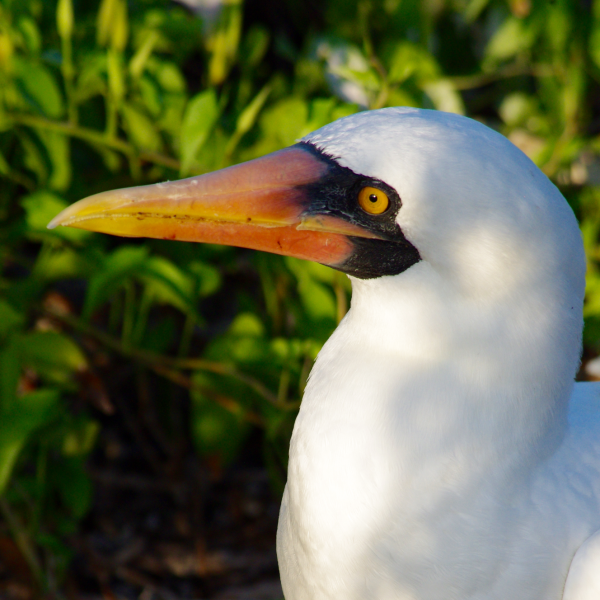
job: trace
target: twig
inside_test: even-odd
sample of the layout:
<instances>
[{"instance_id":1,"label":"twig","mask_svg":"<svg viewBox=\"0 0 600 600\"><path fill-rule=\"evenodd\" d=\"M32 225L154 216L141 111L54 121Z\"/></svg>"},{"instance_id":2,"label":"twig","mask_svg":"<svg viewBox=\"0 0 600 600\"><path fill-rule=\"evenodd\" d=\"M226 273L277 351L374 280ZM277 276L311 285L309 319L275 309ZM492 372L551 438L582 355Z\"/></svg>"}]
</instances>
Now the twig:
<instances>
[{"instance_id":1,"label":"twig","mask_svg":"<svg viewBox=\"0 0 600 600\"><path fill-rule=\"evenodd\" d=\"M157 364L151 368L158 374L186 389L198 391L209 397L214 402L235 415L241 416L249 422L259 426L264 427L264 421L262 417L256 413L245 409L236 401L230 397L219 394L207 389L206 387L195 384L192 379L175 370L169 369Z\"/></svg>"},{"instance_id":2,"label":"twig","mask_svg":"<svg viewBox=\"0 0 600 600\"><path fill-rule=\"evenodd\" d=\"M0 497L0 510L7 524L13 538L16 544L27 563L34 577L39 588L43 588L44 578L44 574L43 569L36 554L31 541L25 530L12 510L8 502L4 497Z\"/></svg>"},{"instance_id":3,"label":"twig","mask_svg":"<svg viewBox=\"0 0 600 600\"><path fill-rule=\"evenodd\" d=\"M467 90L482 87L503 79L525 75L530 75L536 77L552 76L554 73L553 68L547 65L527 66L523 66L519 64L512 64L493 72L462 76L447 77L456 90Z\"/></svg>"},{"instance_id":4,"label":"twig","mask_svg":"<svg viewBox=\"0 0 600 600\"><path fill-rule=\"evenodd\" d=\"M268 401L283 410L291 410L298 407L292 403L281 403L259 382L250 376L240 373L224 364L196 359L178 359L126 346L117 339L74 317L45 307L42 311L49 316L59 320L86 335L93 337L110 349L122 355L139 361L160 375L187 389L196 390L211 397L211 399L236 415L242 415L245 420L263 427L264 422L261 416L244 408L234 400L228 397L212 393L203 386L198 385L189 377L176 369L204 370L233 377L251 386Z\"/></svg>"},{"instance_id":5,"label":"twig","mask_svg":"<svg viewBox=\"0 0 600 600\"><path fill-rule=\"evenodd\" d=\"M219 362L193 358L176 358L157 354L141 349L126 346L116 338L94 327L71 315L64 314L45 307L42 311L50 316L59 320L80 332L95 338L105 346L118 353L143 363L156 372L174 381L174 370L202 370L234 378L250 387L272 405L283 410L294 410L298 407L296 403L282 402L263 384L252 376L239 372L235 367ZM185 381L183 386L187 388L197 388L190 379L183 376Z\"/></svg>"},{"instance_id":6,"label":"twig","mask_svg":"<svg viewBox=\"0 0 600 600\"><path fill-rule=\"evenodd\" d=\"M160 153L151 151L139 151L126 141L113 136L108 136L102 132L65 122L58 122L26 114L9 113L5 116L14 123L28 127L43 129L60 133L85 141L93 145L99 145L120 152L129 158L133 158L163 166L176 171L180 170L180 164L178 160Z\"/></svg>"}]
</instances>

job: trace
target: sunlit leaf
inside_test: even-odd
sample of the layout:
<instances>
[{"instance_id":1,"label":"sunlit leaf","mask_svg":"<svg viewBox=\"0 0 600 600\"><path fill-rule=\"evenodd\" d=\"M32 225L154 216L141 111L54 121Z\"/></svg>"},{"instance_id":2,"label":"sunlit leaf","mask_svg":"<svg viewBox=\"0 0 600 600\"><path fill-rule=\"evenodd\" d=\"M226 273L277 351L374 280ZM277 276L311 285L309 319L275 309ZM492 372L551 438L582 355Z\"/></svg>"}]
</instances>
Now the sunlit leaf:
<instances>
[{"instance_id":1,"label":"sunlit leaf","mask_svg":"<svg viewBox=\"0 0 600 600\"><path fill-rule=\"evenodd\" d=\"M263 337L265 333L265 329L263 324L254 313L242 313L236 317L230 326L229 331L229 335L237 336L256 337Z\"/></svg>"},{"instance_id":2,"label":"sunlit leaf","mask_svg":"<svg viewBox=\"0 0 600 600\"><path fill-rule=\"evenodd\" d=\"M439 80L423 84L423 89L432 101L436 109L446 112L450 112L458 114L465 114L465 107L461 96L449 80L445 79L439 79Z\"/></svg>"},{"instance_id":3,"label":"sunlit leaf","mask_svg":"<svg viewBox=\"0 0 600 600\"><path fill-rule=\"evenodd\" d=\"M221 286L221 278L219 270L212 265L199 261L193 261L188 266L189 271L195 275L197 279L196 286L197 284L196 292L199 297L205 297L210 295L217 291Z\"/></svg>"},{"instance_id":4,"label":"sunlit leaf","mask_svg":"<svg viewBox=\"0 0 600 600\"><path fill-rule=\"evenodd\" d=\"M308 119L308 107L307 102L300 98L291 97L283 100L263 112L260 119L260 124L265 136L274 140L279 148L293 144L299 138L301 133L306 129L306 123Z\"/></svg>"},{"instance_id":5,"label":"sunlit leaf","mask_svg":"<svg viewBox=\"0 0 600 600\"><path fill-rule=\"evenodd\" d=\"M148 61L147 66L148 71L154 75L160 85L165 91L173 93L183 93L186 89L186 82L180 70L175 64L159 60L155 57L151 57Z\"/></svg>"},{"instance_id":6,"label":"sunlit leaf","mask_svg":"<svg viewBox=\"0 0 600 600\"><path fill-rule=\"evenodd\" d=\"M87 361L82 351L69 337L61 333L48 331L38 331L25 334L20 337L18 345L22 364L33 369L43 377L55 382L67 382L74 373L83 371L87 366Z\"/></svg>"},{"instance_id":7,"label":"sunlit leaf","mask_svg":"<svg viewBox=\"0 0 600 600\"><path fill-rule=\"evenodd\" d=\"M162 144L162 140L151 119L138 109L131 104L125 103L122 108L123 115L125 126L134 145L141 149L156 151L160 150Z\"/></svg>"},{"instance_id":8,"label":"sunlit leaf","mask_svg":"<svg viewBox=\"0 0 600 600\"><path fill-rule=\"evenodd\" d=\"M56 237L69 240L78 241L82 240L89 236L89 232L79 229L63 227L58 227L52 230L47 229L48 223L61 211L67 207L67 203L57 195L46 191L40 190L26 196L21 201L21 205L24 209L26 214L26 220L29 231L49 237Z\"/></svg>"},{"instance_id":9,"label":"sunlit leaf","mask_svg":"<svg viewBox=\"0 0 600 600\"><path fill-rule=\"evenodd\" d=\"M158 85L153 78L146 76L142 76L139 81L141 96L144 104L149 113L154 116L158 116L161 112L162 108L162 96Z\"/></svg>"},{"instance_id":10,"label":"sunlit leaf","mask_svg":"<svg viewBox=\"0 0 600 600\"><path fill-rule=\"evenodd\" d=\"M181 133L181 176L188 175L198 152L207 139L216 122L219 113L216 96L214 90L210 89L197 95L191 99L186 109L183 121Z\"/></svg>"},{"instance_id":11,"label":"sunlit leaf","mask_svg":"<svg viewBox=\"0 0 600 600\"><path fill-rule=\"evenodd\" d=\"M125 74L122 53L111 48L108 52L107 57L107 65L109 89L114 100L119 104L125 95Z\"/></svg>"},{"instance_id":12,"label":"sunlit leaf","mask_svg":"<svg viewBox=\"0 0 600 600\"><path fill-rule=\"evenodd\" d=\"M336 315L336 306L335 299L329 288L320 283L310 272L312 265L303 261L286 258L286 264L296 276L298 280L298 291L302 300L303 305L308 315L313 319L322 319L326 318L335 319Z\"/></svg>"},{"instance_id":13,"label":"sunlit leaf","mask_svg":"<svg viewBox=\"0 0 600 600\"><path fill-rule=\"evenodd\" d=\"M97 21L97 40L99 45L104 46L110 45L116 52L123 52L127 42L129 25L128 24L127 5L125 0L102 0L98 14Z\"/></svg>"},{"instance_id":14,"label":"sunlit leaf","mask_svg":"<svg viewBox=\"0 0 600 600\"><path fill-rule=\"evenodd\" d=\"M483 65L488 68L500 61L509 59L518 53L531 47L537 35L536 28L529 26L522 20L515 17L509 17L505 21L499 28L489 42L485 50L486 60Z\"/></svg>"},{"instance_id":15,"label":"sunlit leaf","mask_svg":"<svg viewBox=\"0 0 600 600\"><path fill-rule=\"evenodd\" d=\"M223 4L218 19L217 25L207 41L207 46L211 53L209 64L209 80L211 85L220 85L226 77L236 55L240 37L242 22L241 0L229 0L229 2Z\"/></svg>"},{"instance_id":16,"label":"sunlit leaf","mask_svg":"<svg viewBox=\"0 0 600 600\"><path fill-rule=\"evenodd\" d=\"M41 37L40 32L36 23L33 19L24 15L19 20L18 27L24 38L28 49L31 53L36 54L38 53L41 47Z\"/></svg>"},{"instance_id":17,"label":"sunlit leaf","mask_svg":"<svg viewBox=\"0 0 600 600\"><path fill-rule=\"evenodd\" d=\"M73 31L74 19L73 7L72 0L58 0L56 16L58 34L63 38L67 39L71 37Z\"/></svg>"},{"instance_id":18,"label":"sunlit leaf","mask_svg":"<svg viewBox=\"0 0 600 600\"><path fill-rule=\"evenodd\" d=\"M407 41L398 43L391 58L388 78L390 82L397 83L402 83L412 76L416 76L420 80L430 80L438 78L440 74L440 70L435 57L421 47Z\"/></svg>"},{"instance_id":19,"label":"sunlit leaf","mask_svg":"<svg viewBox=\"0 0 600 600\"><path fill-rule=\"evenodd\" d=\"M132 76L137 79L141 76L148 60L153 50L159 39L159 35L157 31L151 29L147 34L143 42L131 60L129 66L129 70Z\"/></svg>"}]
</instances>

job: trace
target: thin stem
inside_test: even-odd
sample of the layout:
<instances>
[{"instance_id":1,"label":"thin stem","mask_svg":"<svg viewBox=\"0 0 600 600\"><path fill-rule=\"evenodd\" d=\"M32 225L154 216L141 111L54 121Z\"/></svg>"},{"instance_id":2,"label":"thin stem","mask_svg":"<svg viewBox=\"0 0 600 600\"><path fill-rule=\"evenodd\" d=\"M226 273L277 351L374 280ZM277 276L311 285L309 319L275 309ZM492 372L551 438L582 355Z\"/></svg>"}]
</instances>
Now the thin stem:
<instances>
[{"instance_id":1,"label":"thin stem","mask_svg":"<svg viewBox=\"0 0 600 600\"><path fill-rule=\"evenodd\" d=\"M105 133L69 123L51 121L44 118L31 115L14 113L7 113L6 117L14 123L28 127L43 129L58 132L87 142L91 144L105 147L121 153L128 157L137 157L139 161L150 162L177 171L181 168L178 160L160 153L148 151L138 151L129 143L116 137L108 137Z\"/></svg>"},{"instance_id":2,"label":"thin stem","mask_svg":"<svg viewBox=\"0 0 600 600\"><path fill-rule=\"evenodd\" d=\"M180 339L179 348L177 353L179 357L183 357L187 355L190 347L194 329L195 325L195 319L192 315L188 314L186 318Z\"/></svg>"},{"instance_id":3,"label":"thin stem","mask_svg":"<svg viewBox=\"0 0 600 600\"><path fill-rule=\"evenodd\" d=\"M74 88L73 82L74 76L74 68L72 58L72 43L70 37L65 37L61 39L62 57L62 62L61 69L64 81L68 108L68 117L69 123L76 125L78 121L78 114L77 105L75 101Z\"/></svg>"},{"instance_id":4,"label":"thin stem","mask_svg":"<svg viewBox=\"0 0 600 600\"><path fill-rule=\"evenodd\" d=\"M157 354L148 351L126 346L116 338L90 325L71 315L60 313L48 308L44 308L43 312L77 330L96 339L108 348L122 355L143 363L157 373L189 389L200 389L186 376L178 372L178 370L202 370L234 378L250 387L272 405L282 410L295 410L300 403L280 403L276 395L259 381L251 376L240 372L234 367L218 362L192 358L181 359ZM203 387L202 391L207 393Z\"/></svg>"},{"instance_id":5,"label":"thin stem","mask_svg":"<svg viewBox=\"0 0 600 600\"><path fill-rule=\"evenodd\" d=\"M43 588L44 574L42 566L35 552L33 544L24 528L17 517L13 512L6 498L0 496L0 512L4 518L7 524L14 541L27 563L39 587Z\"/></svg>"},{"instance_id":6,"label":"thin stem","mask_svg":"<svg viewBox=\"0 0 600 600\"><path fill-rule=\"evenodd\" d=\"M448 79L457 90L467 90L482 87L503 79L527 75L535 77L545 77L555 75L553 68L548 65L539 65L535 66L516 64L512 64L493 72L477 74L473 75L448 77Z\"/></svg>"},{"instance_id":7,"label":"thin stem","mask_svg":"<svg viewBox=\"0 0 600 600\"><path fill-rule=\"evenodd\" d=\"M207 396L213 401L235 415L242 415L245 420L259 426L264 427L265 423L262 417L253 411L248 411L233 399L208 389L204 386L199 385L194 383L192 379L177 371L157 364L152 367L154 371L180 386L190 390L196 390Z\"/></svg>"}]
</instances>

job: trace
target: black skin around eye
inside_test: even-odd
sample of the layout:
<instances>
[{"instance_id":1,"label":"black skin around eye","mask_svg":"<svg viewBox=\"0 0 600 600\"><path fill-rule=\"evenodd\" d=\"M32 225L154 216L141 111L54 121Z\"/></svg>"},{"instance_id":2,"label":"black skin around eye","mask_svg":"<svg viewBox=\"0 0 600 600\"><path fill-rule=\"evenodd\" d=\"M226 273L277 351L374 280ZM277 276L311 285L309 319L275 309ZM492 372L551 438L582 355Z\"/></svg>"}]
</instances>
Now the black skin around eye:
<instances>
[{"instance_id":1,"label":"black skin around eye","mask_svg":"<svg viewBox=\"0 0 600 600\"><path fill-rule=\"evenodd\" d=\"M409 242L396 222L396 218L402 204L399 196L395 189L382 181L355 173L350 169L339 165L335 158L323 152L311 143L301 142L297 145L327 165L328 169L318 181L300 186L307 200L304 215L328 215L335 216L376 234L383 239L373 239L348 236L356 249L343 264L333 267L357 278L369 279L387 275L399 274L421 260L418 250ZM380 214L370 214L363 210L357 201L360 190L368 186L381 190L388 197L389 207ZM373 202L377 202L377 194L372 194L369 199Z\"/></svg>"}]
</instances>

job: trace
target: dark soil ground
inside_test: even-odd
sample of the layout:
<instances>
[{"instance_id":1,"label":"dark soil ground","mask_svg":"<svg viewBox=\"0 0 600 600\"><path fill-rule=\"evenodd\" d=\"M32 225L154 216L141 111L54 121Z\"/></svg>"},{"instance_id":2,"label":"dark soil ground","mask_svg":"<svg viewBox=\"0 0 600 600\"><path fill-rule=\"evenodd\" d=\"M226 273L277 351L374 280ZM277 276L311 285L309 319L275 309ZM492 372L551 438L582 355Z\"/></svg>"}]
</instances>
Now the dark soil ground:
<instances>
[{"instance_id":1,"label":"dark soil ground","mask_svg":"<svg viewBox=\"0 0 600 600\"><path fill-rule=\"evenodd\" d=\"M60 594L48 596L73 600L186 600L190 599L239 600L277 600L283 598L278 573L275 551L275 539L279 502L273 495L265 469L252 464L258 439L250 439L242 460L220 474L213 473L192 454L188 457L185 472L178 477L160 477L149 468L130 470L127 465L135 448L120 447L115 431L108 429L102 433L100 449L91 461L90 470L95 487L94 505L79 532L68 541L75 554ZM38 597L26 564L9 537L0 538L0 600L31 600Z\"/></svg>"}]
</instances>

